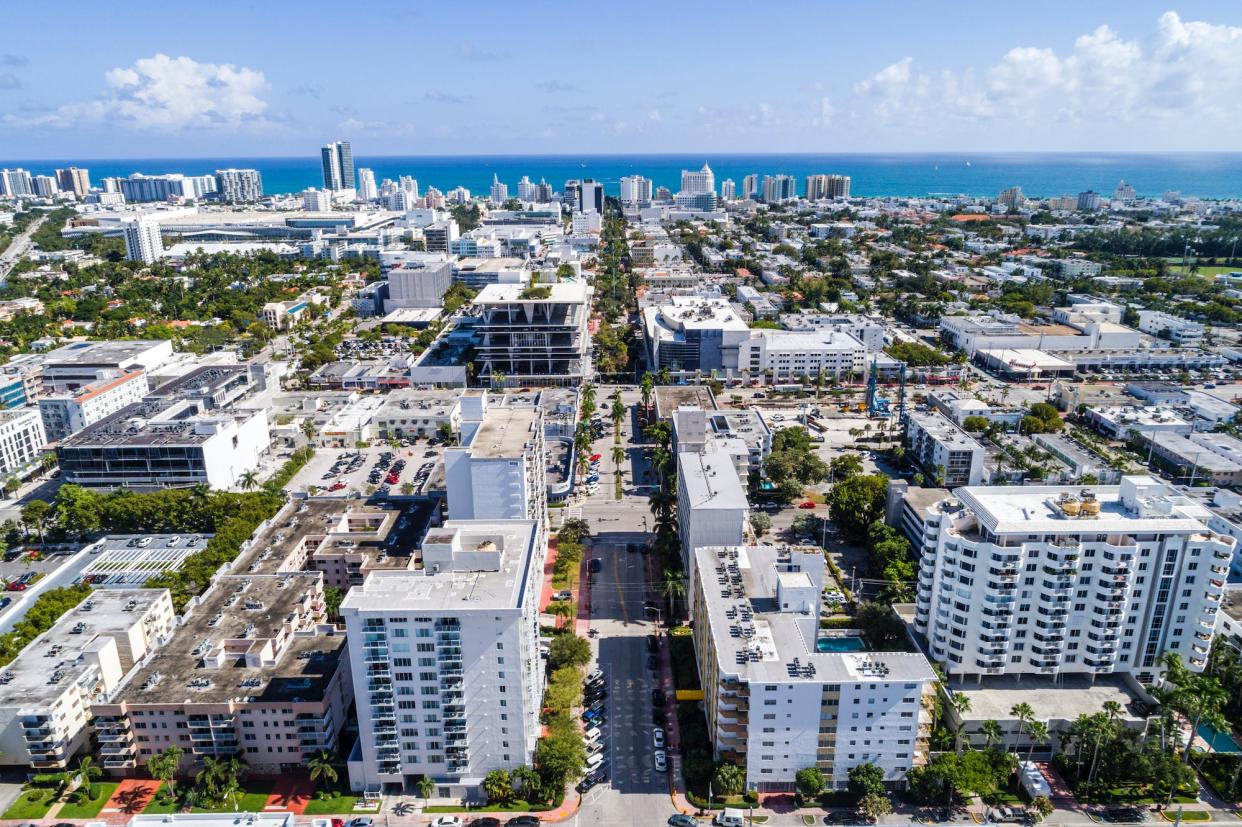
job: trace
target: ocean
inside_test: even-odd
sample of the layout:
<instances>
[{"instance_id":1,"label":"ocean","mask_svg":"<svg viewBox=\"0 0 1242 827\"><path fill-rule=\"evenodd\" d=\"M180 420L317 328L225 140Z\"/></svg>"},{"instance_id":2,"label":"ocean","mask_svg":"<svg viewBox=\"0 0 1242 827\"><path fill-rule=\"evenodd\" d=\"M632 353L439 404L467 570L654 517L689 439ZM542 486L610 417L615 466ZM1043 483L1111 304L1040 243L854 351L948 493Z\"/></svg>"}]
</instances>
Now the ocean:
<instances>
[{"instance_id":1,"label":"ocean","mask_svg":"<svg viewBox=\"0 0 1242 827\"><path fill-rule=\"evenodd\" d=\"M517 182L524 174L537 183L542 177L559 190L567 179L590 177L603 182L609 194L618 195L620 177L639 173L676 192L682 169L699 169L705 161L713 168L718 183L732 177L740 191L744 175L787 174L797 178L800 193L805 175L820 173L851 175L854 196L921 196L945 194L995 197L1004 188L1019 185L1028 196L1053 196L1093 189L1108 197L1123 178L1142 196L1158 196L1169 189L1204 198L1242 198L1242 153L1119 154L1111 153L1000 154L996 153L886 154L710 154L702 155L670 154L651 155L355 156L355 168L372 168L378 183L404 175L415 176L423 190L430 184L445 192L459 185L486 196L495 174L515 196ZM295 192L323 184L318 154L302 157L249 157L134 159L75 159L27 161L0 161L0 167L21 167L41 175L72 165L88 168L93 182L103 177L126 176L134 172L202 174L229 167L259 169L267 193Z\"/></svg>"}]
</instances>

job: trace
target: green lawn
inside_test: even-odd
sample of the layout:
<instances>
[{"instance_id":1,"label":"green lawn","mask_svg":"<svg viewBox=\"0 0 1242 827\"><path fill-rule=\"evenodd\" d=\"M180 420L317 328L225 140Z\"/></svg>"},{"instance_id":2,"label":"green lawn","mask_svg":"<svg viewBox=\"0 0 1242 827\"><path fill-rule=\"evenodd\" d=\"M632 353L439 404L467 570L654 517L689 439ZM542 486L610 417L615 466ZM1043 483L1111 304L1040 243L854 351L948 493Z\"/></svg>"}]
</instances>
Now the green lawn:
<instances>
[{"instance_id":1,"label":"green lawn","mask_svg":"<svg viewBox=\"0 0 1242 827\"><path fill-rule=\"evenodd\" d=\"M22 792L18 798L0 817L7 819L13 819L36 820L44 817L54 802L56 794L56 790L39 788Z\"/></svg>"},{"instance_id":2,"label":"green lawn","mask_svg":"<svg viewBox=\"0 0 1242 827\"><path fill-rule=\"evenodd\" d=\"M1211 266L1203 265L1198 268L1198 275L1205 277L1211 277L1220 274L1225 273L1242 271L1242 263L1229 266L1217 265ZM1187 272L1180 264L1168 267L1170 271L1176 273L1182 273Z\"/></svg>"},{"instance_id":3,"label":"green lawn","mask_svg":"<svg viewBox=\"0 0 1242 827\"><path fill-rule=\"evenodd\" d=\"M142 811L143 814L158 814L162 815L180 812L180 805L171 801L166 802L163 796L158 791L153 795L148 804Z\"/></svg>"},{"instance_id":4,"label":"green lawn","mask_svg":"<svg viewBox=\"0 0 1242 827\"><path fill-rule=\"evenodd\" d=\"M58 814L57 818L80 819L86 819L96 817L119 786L119 782L97 782L94 786L99 795L95 798L78 804L71 794L69 802L62 807Z\"/></svg>"},{"instance_id":5,"label":"green lawn","mask_svg":"<svg viewBox=\"0 0 1242 827\"><path fill-rule=\"evenodd\" d=\"M354 812L355 805L359 802L359 797L345 792L333 791L327 797L320 799L312 796L307 803L304 813L308 815L319 815L348 814Z\"/></svg>"},{"instance_id":6,"label":"green lawn","mask_svg":"<svg viewBox=\"0 0 1242 827\"><path fill-rule=\"evenodd\" d=\"M1211 821L1211 813L1203 811L1185 811L1178 813L1175 811L1161 811L1161 817L1170 822L1202 822Z\"/></svg>"}]
</instances>

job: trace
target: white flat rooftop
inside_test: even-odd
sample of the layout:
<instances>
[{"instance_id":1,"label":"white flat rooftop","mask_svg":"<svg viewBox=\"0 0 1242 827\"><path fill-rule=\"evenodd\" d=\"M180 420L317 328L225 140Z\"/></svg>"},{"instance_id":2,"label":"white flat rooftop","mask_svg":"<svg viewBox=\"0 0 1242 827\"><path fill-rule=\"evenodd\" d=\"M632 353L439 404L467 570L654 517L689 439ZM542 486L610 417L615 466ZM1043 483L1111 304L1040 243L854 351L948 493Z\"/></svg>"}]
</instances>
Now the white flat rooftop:
<instances>
[{"instance_id":1,"label":"white flat rooftop","mask_svg":"<svg viewBox=\"0 0 1242 827\"><path fill-rule=\"evenodd\" d=\"M1120 486L974 486L955 489L952 495L975 514L981 524L995 534L1015 533L1032 534L1117 533L1121 534L1207 531L1206 524L1209 514L1205 508L1167 486L1148 477L1133 477L1126 479L1139 480L1147 491L1136 500L1137 508L1122 501ZM1061 495L1079 496L1084 489L1094 495L1100 506L1099 516L1091 518L1074 518L1065 516L1056 504Z\"/></svg>"}]
</instances>

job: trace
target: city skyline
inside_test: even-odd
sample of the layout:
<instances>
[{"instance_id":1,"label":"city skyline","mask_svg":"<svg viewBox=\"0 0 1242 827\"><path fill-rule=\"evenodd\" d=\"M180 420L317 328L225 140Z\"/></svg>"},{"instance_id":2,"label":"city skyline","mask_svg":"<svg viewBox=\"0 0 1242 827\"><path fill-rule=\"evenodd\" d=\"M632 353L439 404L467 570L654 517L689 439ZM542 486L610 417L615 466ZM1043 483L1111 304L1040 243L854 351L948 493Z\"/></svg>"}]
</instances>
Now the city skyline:
<instances>
[{"instance_id":1,"label":"city skyline","mask_svg":"<svg viewBox=\"0 0 1242 827\"><path fill-rule=\"evenodd\" d=\"M532 22L527 10L497 6L478 16L467 37L452 17L381 3L356 12L357 47L365 50L368 31L384 31L375 46L412 47L423 61L397 81L365 61L334 60L331 69L311 57L341 47L338 28L326 14L276 15L260 20L243 9L188 10L175 21L131 5L125 38L100 37L121 25L112 11L83 5L61 43L79 59L6 47L0 55L0 141L11 159L203 156L222 154L285 157L343 138L378 155L414 154L747 152L1218 151L1237 146L1242 77L1242 25L1237 9L1220 2L1095 4L1085 8L1058 2L1037 9L991 8L973 10L968 21L933 8L863 9L797 3L763 10L690 4L673 8L575 9ZM58 12L30 6L9 12L14 31L38 32L56 24ZM827 45L765 50L764 32L824 32ZM179 29L214 32L228 19L229 38L202 38L203 45L173 48ZM640 23L656 18L669 37L652 36ZM575 43L588 44L594 60L575 59Z\"/></svg>"}]
</instances>

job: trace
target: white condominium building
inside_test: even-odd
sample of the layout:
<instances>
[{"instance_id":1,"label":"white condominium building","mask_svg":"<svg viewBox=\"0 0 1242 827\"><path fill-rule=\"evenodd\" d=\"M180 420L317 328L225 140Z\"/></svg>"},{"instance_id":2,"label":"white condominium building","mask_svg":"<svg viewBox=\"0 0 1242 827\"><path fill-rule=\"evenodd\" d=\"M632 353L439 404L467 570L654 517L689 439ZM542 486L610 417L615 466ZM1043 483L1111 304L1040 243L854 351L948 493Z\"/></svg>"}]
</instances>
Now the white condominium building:
<instances>
[{"instance_id":1,"label":"white condominium building","mask_svg":"<svg viewBox=\"0 0 1242 827\"><path fill-rule=\"evenodd\" d=\"M260 200L263 195L261 173L255 169L230 169L216 170L217 190L222 201L233 203L238 202L252 202Z\"/></svg>"},{"instance_id":2,"label":"white condominium building","mask_svg":"<svg viewBox=\"0 0 1242 827\"><path fill-rule=\"evenodd\" d=\"M754 374L770 371L774 377L806 376L814 378L822 371L826 376L838 378L864 374L866 367L866 347L849 333L832 330L798 332L779 330L760 330L739 345L738 368Z\"/></svg>"},{"instance_id":3,"label":"white condominium building","mask_svg":"<svg viewBox=\"0 0 1242 827\"><path fill-rule=\"evenodd\" d=\"M490 405L486 390L471 390L463 393L460 403L460 445L445 449L444 460L449 517L453 519L534 519L543 523L546 515L546 467L542 410L535 406L507 405Z\"/></svg>"},{"instance_id":4,"label":"white condominium building","mask_svg":"<svg viewBox=\"0 0 1242 827\"><path fill-rule=\"evenodd\" d=\"M688 576L693 579L696 549L709 546L737 545L745 541L749 511L745 486L738 473L734 457L721 442L710 438L697 450L680 451L677 455L677 483L679 536L682 542L682 562Z\"/></svg>"},{"instance_id":5,"label":"white condominium building","mask_svg":"<svg viewBox=\"0 0 1242 827\"><path fill-rule=\"evenodd\" d=\"M527 520L487 521L451 521L429 532L422 545L423 568L419 571L374 573L348 593L340 609L348 631L350 660L359 713L359 740L349 763L350 787L370 794L412 788L421 775L438 782L438 796L474 795L488 771L529 765L538 736L544 677L539 648L538 607L546 541L539 523Z\"/></svg>"},{"instance_id":6,"label":"white condominium building","mask_svg":"<svg viewBox=\"0 0 1242 827\"><path fill-rule=\"evenodd\" d=\"M91 705L114 694L130 670L147 656L174 629L176 618L168 589L100 589L61 617L51 629L34 640L0 672L0 746L7 764L18 764L36 769L64 769L79 750L90 744ZM111 753L111 742L101 737L100 750L105 762Z\"/></svg>"},{"instance_id":7,"label":"white condominium building","mask_svg":"<svg viewBox=\"0 0 1242 827\"><path fill-rule=\"evenodd\" d=\"M133 220L123 222L123 229L127 259L151 264L162 258L164 251L159 223L151 218L143 217Z\"/></svg>"},{"instance_id":8,"label":"white condominium building","mask_svg":"<svg viewBox=\"0 0 1242 827\"><path fill-rule=\"evenodd\" d=\"M141 402L149 388L147 376L141 369L132 371L117 372L74 390L66 390L50 394L39 399L38 405L47 441L54 442L63 439L102 419L115 413L127 406Z\"/></svg>"},{"instance_id":9,"label":"white condominium building","mask_svg":"<svg viewBox=\"0 0 1242 827\"><path fill-rule=\"evenodd\" d=\"M625 204L648 204L652 199L652 184L651 180L640 175L625 176L620 179L620 201Z\"/></svg>"},{"instance_id":10,"label":"white condominium building","mask_svg":"<svg viewBox=\"0 0 1242 827\"><path fill-rule=\"evenodd\" d=\"M18 474L34 466L47 442L39 409L33 405L19 408L0 410L0 473L6 477Z\"/></svg>"},{"instance_id":11,"label":"white condominium building","mask_svg":"<svg viewBox=\"0 0 1242 827\"><path fill-rule=\"evenodd\" d=\"M831 639L819 639L819 613L825 566L821 549L764 547L698 548L692 591L695 621L694 640L709 732L717 758L745 767L747 789L762 792L793 791L797 771L814 765L822 770L831 789L845 789L850 767L871 761L884 771L886 782L897 786L910 768L926 763L935 673L923 654L830 650Z\"/></svg>"},{"instance_id":12,"label":"white condominium building","mask_svg":"<svg viewBox=\"0 0 1242 827\"><path fill-rule=\"evenodd\" d=\"M936 487L955 487L965 485L977 485L983 482L983 470L986 452L983 446L952 422L938 413L909 412L907 416L907 437L911 454L917 463L922 466L925 475Z\"/></svg>"},{"instance_id":13,"label":"white condominium building","mask_svg":"<svg viewBox=\"0 0 1242 827\"><path fill-rule=\"evenodd\" d=\"M915 626L926 637L928 650L955 679L989 675L1130 673L1141 683L1151 683L1160 671L1160 659L1165 652L1177 652L1196 672L1205 666L1218 609L1236 542L1209 529L1207 509L1150 476L1124 477L1118 487L963 487L925 513Z\"/></svg>"}]
</instances>

